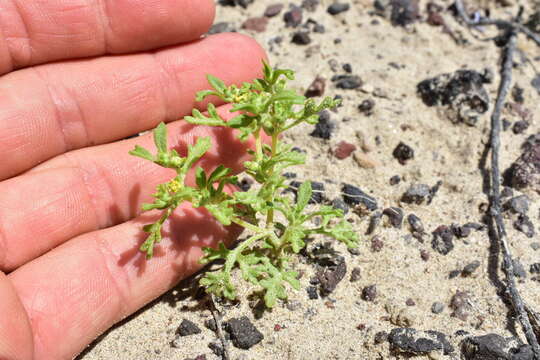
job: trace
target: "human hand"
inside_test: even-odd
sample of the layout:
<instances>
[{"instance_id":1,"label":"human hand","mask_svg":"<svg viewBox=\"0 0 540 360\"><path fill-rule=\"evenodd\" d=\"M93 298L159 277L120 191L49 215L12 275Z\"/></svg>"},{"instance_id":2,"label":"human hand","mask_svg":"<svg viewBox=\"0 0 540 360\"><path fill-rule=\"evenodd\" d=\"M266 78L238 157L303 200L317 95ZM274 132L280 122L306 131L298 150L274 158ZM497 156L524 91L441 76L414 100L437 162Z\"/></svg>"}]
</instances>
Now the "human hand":
<instances>
[{"instance_id":1,"label":"human hand","mask_svg":"<svg viewBox=\"0 0 540 360\"><path fill-rule=\"evenodd\" d=\"M199 268L200 249L237 236L235 229L225 228L204 212L183 205L172 218L152 259L148 263L138 249L144 238L141 227L159 215L150 212L140 216L140 204L149 201L156 185L172 177L172 172L127 154L137 144L153 149L151 135L120 141L127 136L155 127L160 121L169 122L169 140L181 154L197 136L211 136L214 146L200 165L208 170L220 164L239 170L247 144L240 143L228 128L198 128L181 121L171 122L191 112L196 91L207 88L205 74L210 73L229 83L240 83L259 76L264 52L252 39L236 34L221 34L197 40L210 27L214 16L214 0L115 0L29 1L13 0L0 3L0 154L0 313L0 360L71 359L101 333L164 292Z\"/></svg>"}]
</instances>

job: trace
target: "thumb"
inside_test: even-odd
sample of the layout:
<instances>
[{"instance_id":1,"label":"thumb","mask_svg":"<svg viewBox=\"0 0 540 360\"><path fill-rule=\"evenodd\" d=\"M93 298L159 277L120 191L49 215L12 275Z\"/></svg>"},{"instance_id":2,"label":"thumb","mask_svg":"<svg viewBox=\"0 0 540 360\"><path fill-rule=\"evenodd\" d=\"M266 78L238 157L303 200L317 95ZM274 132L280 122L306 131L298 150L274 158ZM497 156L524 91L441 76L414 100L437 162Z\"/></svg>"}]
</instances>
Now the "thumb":
<instances>
[{"instance_id":1,"label":"thumb","mask_svg":"<svg viewBox=\"0 0 540 360\"><path fill-rule=\"evenodd\" d=\"M0 359L5 360L32 360L34 346L31 326L26 311L9 279L4 273L0 271L0 311L2 315L0 322Z\"/></svg>"}]
</instances>

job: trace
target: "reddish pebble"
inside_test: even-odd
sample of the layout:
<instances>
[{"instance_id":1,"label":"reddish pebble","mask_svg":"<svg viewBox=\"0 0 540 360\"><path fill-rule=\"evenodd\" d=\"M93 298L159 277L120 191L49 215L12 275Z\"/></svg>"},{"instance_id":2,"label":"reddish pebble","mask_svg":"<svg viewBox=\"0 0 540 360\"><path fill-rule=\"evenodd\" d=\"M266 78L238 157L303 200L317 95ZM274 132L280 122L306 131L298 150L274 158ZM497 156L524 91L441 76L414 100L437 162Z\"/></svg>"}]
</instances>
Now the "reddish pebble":
<instances>
[{"instance_id":1,"label":"reddish pebble","mask_svg":"<svg viewBox=\"0 0 540 360\"><path fill-rule=\"evenodd\" d=\"M273 5L269 5L266 9L264 13L264 16L269 17L273 17L279 14L282 10L284 5L282 4L275 4Z\"/></svg>"},{"instance_id":2,"label":"reddish pebble","mask_svg":"<svg viewBox=\"0 0 540 360\"><path fill-rule=\"evenodd\" d=\"M278 332L278 331L282 330L282 326L278 324L275 324L274 327L274 331Z\"/></svg>"},{"instance_id":3,"label":"reddish pebble","mask_svg":"<svg viewBox=\"0 0 540 360\"><path fill-rule=\"evenodd\" d=\"M264 32L268 23L268 18L264 17L255 17L247 19L242 25L243 30L244 29L253 31L258 32Z\"/></svg>"},{"instance_id":4,"label":"reddish pebble","mask_svg":"<svg viewBox=\"0 0 540 360\"><path fill-rule=\"evenodd\" d=\"M344 141L340 141L337 145L336 149L334 151L334 156L339 159L344 159L350 156L352 152L356 150L356 146L353 144Z\"/></svg>"},{"instance_id":5,"label":"reddish pebble","mask_svg":"<svg viewBox=\"0 0 540 360\"><path fill-rule=\"evenodd\" d=\"M429 260L430 256L429 252L425 250L421 250L420 255L423 261L427 261Z\"/></svg>"}]
</instances>

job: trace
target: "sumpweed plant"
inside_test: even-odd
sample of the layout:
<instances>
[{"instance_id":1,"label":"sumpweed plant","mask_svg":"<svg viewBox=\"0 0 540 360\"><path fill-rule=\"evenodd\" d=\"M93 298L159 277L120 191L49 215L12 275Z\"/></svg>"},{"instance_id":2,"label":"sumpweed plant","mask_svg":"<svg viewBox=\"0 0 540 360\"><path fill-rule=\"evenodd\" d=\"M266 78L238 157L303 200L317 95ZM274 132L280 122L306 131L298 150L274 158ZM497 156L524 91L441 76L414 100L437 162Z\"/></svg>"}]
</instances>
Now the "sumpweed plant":
<instances>
[{"instance_id":1,"label":"sumpweed plant","mask_svg":"<svg viewBox=\"0 0 540 360\"><path fill-rule=\"evenodd\" d=\"M306 181L297 190L296 202L280 193L288 187L283 173L286 168L305 163L304 154L294 151L280 140L281 134L302 123L317 124L320 110L337 106L339 102L327 97L319 104L298 94L286 86L287 81L295 78L292 70L274 69L264 62L264 77L238 87L234 85L228 86L212 75L206 76L213 89L199 92L196 97L197 102L214 95L233 105L230 112L240 112L237 116L227 121L219 116L214 105L209 103L206 116L196 109L184 120L197 125L230 127L238 130L240 140L244 141L252 135L255 140L255 150L247 150L252 158L244 163L244 170L260 185L247 191L225 192L224 187L228 184L237 184L237 177L231 174L231 170L221 165L208 174L200 166L195 169L196 184L192 187L186 184L186 175L211 147L210 137L199 137L193 146L188 146L187 155L183 157L174 150L168 150L166 128L162 122L153 132L154 141L158 151L155 155L138 145L130 154L149 160L162 167L174 169L177 175L167 183L158 185L153 204L143 204L143 210L162 209L162 216L154 223L142 227L149 235L140 248L149 260L153 255L153 249L162 238L161 231L162 225L178 206L187 200L196 208L203 207L224 225L236 224L246 229L250 236L232 249L227 249L222 242L217 248L204 248L204 256L200 261L203 265L216 260L224 260L224 265L217 271L209 272L199 281L209 293L232 299L237 297L231 273L235 267L240 269L243 279L263 290L266 307L273 307L278 299L287 299L286 283L298 290L300 286L297 273L290 268L291 257L306 246L304 239L314 234L320 234L332 237L344 243L349 247L355 247L358 240L357 235L348 222L343 219L343 212L330 206L323 205L312 211L308 211L307 206L312 194L311 183ZM261 138L263 132L271 139L269 144L264 143ZM318 217L320 222L311 221Z\"/></svg>"}]
</instances>

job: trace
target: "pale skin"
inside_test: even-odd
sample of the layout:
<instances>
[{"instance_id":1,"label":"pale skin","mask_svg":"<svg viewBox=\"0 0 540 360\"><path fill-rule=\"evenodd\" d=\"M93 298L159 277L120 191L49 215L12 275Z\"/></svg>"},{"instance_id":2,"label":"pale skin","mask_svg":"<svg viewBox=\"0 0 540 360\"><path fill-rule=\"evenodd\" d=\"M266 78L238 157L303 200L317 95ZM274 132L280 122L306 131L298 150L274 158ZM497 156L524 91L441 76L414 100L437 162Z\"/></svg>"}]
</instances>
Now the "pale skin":
<instances>
[{"instance_id":1,"label":"pale skin","mask_svg":"<svg viewBox=\"0 0 540 360\"><path fill-rule=\"evenodd\" d=\"M150 262L137 250L144 238L140 227L158 217L157 213L141 214L140 204L150 201L156 185L169 179L171 172L127 153L135 144L154 150L150 135L124 140L127 136L155 127L161 120L168 123L169 143L182 152L199 136L211 136L214 147L200 164L208 170L222 163L238 172L252 141L240 143L229 129L194 127L181 120L195 106L204 110L204 104L194 103L195 92L208 88L204 74L210 73L230 84L259 78L264 51L252 39L238 34L222 34L199 39L211 26L215 13L214 0L2 0L0 4L0 229L0 360L72 359L101 333L172 287L180 280L198 270L202 246L214 246L220 241L230 241L238 235L238 230L222 227L204 211L194 210L188 205L179 208L165 228L163 240ZM221 109L222 116L231 116L225 109Z\"/></svg>"}]
</instances>

